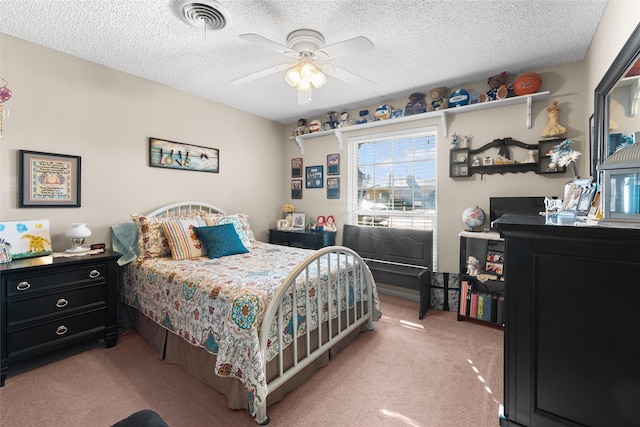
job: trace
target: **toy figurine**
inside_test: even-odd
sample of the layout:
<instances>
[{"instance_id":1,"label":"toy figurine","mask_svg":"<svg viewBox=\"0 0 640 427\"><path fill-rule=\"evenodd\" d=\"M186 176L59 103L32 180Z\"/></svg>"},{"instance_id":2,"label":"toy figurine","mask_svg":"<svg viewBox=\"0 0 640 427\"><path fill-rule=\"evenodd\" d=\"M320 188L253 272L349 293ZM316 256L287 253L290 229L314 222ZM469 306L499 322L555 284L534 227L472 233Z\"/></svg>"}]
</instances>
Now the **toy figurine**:
<instances>
[{"instance_id":1,"label":"toy figurine","mask_svg":"<svg viewBox=\"0 0 640 427\"><path fill-rule=\"evenodd\" d=\"M310 131L306 124L306 120L304 119L299 119L297 125L298 123L298 125L294 131L293 136L297 136L310 133Z\"/></svg>"},{"instance_id":2,"label":"toy figurine","mask_svg":"<svg viewBox=\"0 0 640 427\"><path fill-rule=\"evenodd\" d=\"M362 124L366 123L370 121L369 110L361 110L360 109L359 114L360 119L356 120L356 124Z\"/></svg>"},{"instance_id":3,"label":"toy figurine","mask_svg":"<svg viewBox=\"0 0 640 427\"><path fill-rule=\"evenodd\" d=\"M342 112L340 115L340 121L338 125L339 128L344 127L351 126L352 123L350 119L349 121L349 114L346 112Z\"/></svg>"},{"instance_id":4,"label":"toy figurine","mask_svg":"<svg viewBox=\"0 0 640 427\"><path fill-rule=\"evenodd\" d=\"M324 230L327 231L331 231L333 232L337 231L337 226L336 228L335 220L333 215L329 215L326 220L326 225L325 223Z\"/></svg>"},{"instance_id":5,"label":"toy figurine","mask_svg":"<svg viewBox=\"0 0 640 427\"><path fill-rule=\"evenodd\" d=\"M506 72L501 72L503 73L493 76L489 77L487 83L491 89L485 93L481 94L479 98L479 102L486 102L494 100L503 99L508 97L512 91L513 85L507 86L506 82L507 80L507 76Z\"/></svg>"},{"instance_id":6,"label":"toy figurine","mask_svg":"<svg viewBox=\"0 0 640 427\"><path fill-rule=\"evenodd\" d=\"M458 136L455 132L452 136L452 140L451 145L452 143L452 148L458 148Z\"/></svg>"},{"instance_id":7,"label":"toy figurine","mask_svg":"<svg viewBox=\"0 0 640 427\"><path fill-rule=\"evenodd\" d=\"M386 104L383 104L377 108L375 112L375 116L376 120L385 120L390 118L391 117L391 113L393 108Z\"/></svg>"},{"instance_id":8,"label":"toy figurine","mask_svg":"<svg viewBox=\"0 0 640 427\"><path fill-rule=\"evenodd\" d=\"M319 132L321 129L321 124L319 120L313 120L310 122L309 129L311 133L314 133Z\"/></svg>"},{"instance_id":9,"label":"toy figurine","mask_svg":"<svg viewBox=\"0 0 640 427\"><path fill-rule=\"evenodd\" d=\"M409 103L406 104L404 111L404 116L408 116L410 115L422 113L426 111L424 99L426 95L421 93L415 92L417 93L412 93L409 97Z\"/></svg>"},{"instance_id":10,"label":"toy figurine","mask_svg":"<svg viewBox=\"0 0 640 427\"><path fill-rule=\"evenodd\" d=\"M323 125L324 130L328 130L335 129L337 128L339 123L337 119L338 117L338 113L334 111L327 113L328 121L324 123L324 127Z\"/></svg>"},{"instance_id":11,"label":"toy figurine","mask_svg":"<svg viewBox=\"0 0 640 427\"><path fill-rule=\"evenodd\" d=\"M430 94L432 101L428 106L428 111L433 111L442 110L448 108L449 101L446 95L446 87L439 87L431 89Z\"/></svg>"}]
</instances>

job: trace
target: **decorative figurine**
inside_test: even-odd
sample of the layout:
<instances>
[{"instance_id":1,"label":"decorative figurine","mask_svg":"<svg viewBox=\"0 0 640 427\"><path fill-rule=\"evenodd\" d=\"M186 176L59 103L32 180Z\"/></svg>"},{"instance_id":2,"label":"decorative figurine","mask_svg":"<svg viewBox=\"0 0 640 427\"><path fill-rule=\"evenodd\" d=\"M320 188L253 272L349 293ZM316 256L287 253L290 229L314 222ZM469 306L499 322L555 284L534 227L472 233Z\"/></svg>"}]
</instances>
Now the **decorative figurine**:
<instances>
[{"instance_id":1,"label":"decorative figurine","mask_svg":"<svg viewBox=\"0 0 640 427\"><path fill-rule=\"evenodd\" d=\"M329 215L328 217L327 215L326 223L324 227L324 230L333 232L337 231L337 226L336 228L335 220L333 215Z\"/></svg>"},{"instance_id":2,"label":"decorative figurine","mask_svg":"<svg viewBox=\"0 0 640 427\"><path fill-rule=\"evenodd\" d=\"M548 113L548 122L546 126L541 133L541 136L547 138L553 137L557 137L563 135L566 131L565 127L564 127L558 123L558 114L559 116L558 102L554 100L551 104L547 109Z\"/></svg>"},{"instance_id":3,"label":"decorative figurine","mask_svg":"<svg viewBox=\"0 0 640 427\"><path fill-rule=\"evenodd\" d=\"M337 128L339 123L337 119L338 117L338 113L334 111L327 113L328 121L324 123L324 130L330 130L335 129Z\"/></svg>"},{"instance_id":4,"label":"decorative figurine","mask_svg":"<svg viewBox=\"0 0 640 427\"><path fill-rule=\"evenodd\" d=\"M459 148L458 145L458 136L455 132L453 135L452 133L452 140L451 142L452 148Z\"/></svg>"},{"instance_id":5,"label":"decorative figurine","mask_svg":"<svg viewBox=\"0 0 640 427\"><path fill-rule=\"evenodd\" d=\"M371 121L369 114L369 110L361 110L360 109L359 114L360 119L356 120L356 124L363 124L368 122Z\"/></svg>"},{"instance_id":6,"label":"decorative figurine","mask_svg":"<svg viewBox=\"0 0 640 427\"><path fill-rule=\"evenodd\" d=\"M309 125L309 129L311 133L315 133L320 131L321 129L321 124L319 120L312 120Z\"/></svg>"},{"instance_id":7,"label":"decorative figurine","mask_svg":"<svg viewBox=\"0 0 640 427\"><path fill-rule=\"evenodd\" d=\"M306 119L299 119L297 124L299 125L296 128L293 133L293 136L297 136L310 133L310 131L308 127L307 126Z\"/></svg>"},{"instance_id":8,"label":"decorative figurine","mask_svg":"<svg viewBox=\"0 0 640 427\"><path fill-rule=\"evenodd\" d=\"M481 94L479 98L479 102L486 102L494 100L503 99L507 98L509 95L509 88L506 83L507 79L507 75L506 72L502 72L501 74L489 77L487 83L491 89L488 92Z\"/></svg>"},{"instance_id":9,"label":"decorative figurine","mask_svg":"<svg viewBox=\"0 0 640 427\"><path fill-rule=\"evenodd\" d=\"M409 97L409 103L406 104L404 111L404 116L408 116L410 115L422 113L426 111L424 99L425 99L425 94L414 92Z\"/></svg>"},{"instance_id":10,"label":"decorative figurine","mask_svg":"<svg viewBox=\"0 0 640 427\"><path fill-rule=\"evenodd\" d=\"M479 273L479 260L473 256L469 256L467 260L467 269L466 274L472 276L477 276Z\"/></svg>"},{"instance_id":11,"label":"decorative figurine","mask_svg":"<svg viewBox=\"0 0 640 427\"><path fill-rule=\"evenodd\" d=\"M521 163L535 163L536 161L535 155L535 151L533 150L529 150L527 153L527 159Z\"/></svg>"},{"instance_id":12,"label":"decorative figurine","mask_svg":"<svg viewBox=\"0 0 640 427\"><path fill-rule=\"evenodd\" d=\"M481 165L481 161L479 157L476 155L474 155L473 158L471 166L479 166Z\"/></svg>"},{"instance_id":13,"label":"decorative figurine","mask_svg":"<svg viewBox=\"0 0 640 427\"><path fill-rule=\"evenodd\" d=\"M427 109L429 111L433 111L442 110L448 108L449 101L446 97L446 92L447 88L443 87L439 87L437 88L433 88L430 92L430 96L432 100Z\"/></svg>"},{"instance_id":14,"label":"decorative figurine","mask_svg":"<svg viewBox=\"0 0 640 427\"><path fill-rule=\"evenodd\" d=\"M349 116L348 112L342 112L340 115L340 121L338 125L339 128L344 127L351 126L352 122L349 120Z\"/></svg>"},{"instance_id":15,"label":"decorative figurine","mask_svg":"<svg viewBox=\"0 0 640 427\"><path fill-rule=\"evenodd\" d=\"M375 112L375 116L376 120L385 120L390 118L391 114L391 112L393 108L386 104L383 104L377 108Z\"/></svg>"},{"instance_id":16,"label":"decorative figurine","mask_svg":"<svg viewBox=\"0 0 640 427\"><path fill-rule=\"evenodd\" d=\"M466 135L462 136L462 147L460 148L470 148L470 141L473 137L473 135Z\"/></svg>"}]
</instances>

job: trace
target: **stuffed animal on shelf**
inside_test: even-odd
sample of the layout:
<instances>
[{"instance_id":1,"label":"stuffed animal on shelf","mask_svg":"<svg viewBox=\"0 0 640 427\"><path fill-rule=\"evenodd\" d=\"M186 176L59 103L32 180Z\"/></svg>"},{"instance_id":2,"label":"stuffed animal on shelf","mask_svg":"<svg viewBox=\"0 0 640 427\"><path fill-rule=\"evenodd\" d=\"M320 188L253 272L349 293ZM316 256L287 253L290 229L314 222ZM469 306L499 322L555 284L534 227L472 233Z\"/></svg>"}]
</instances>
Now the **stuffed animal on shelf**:
<instances>
[{"instance_id":1,"label":"stuffed animal on shelf","mask_svg":"<svg viewBox=\"0 0 640 427\"><path fill-rule=\"evenodd\" d=\"M416 92L417 93L412 93L409 97L409 103L406 104L404 111L404 116L408 116L410 115L422 113L426 111L425 104L425 94L420 93Z\"/></svg>"},{"instance_id":2,"label":"stuffed animal on shelf","mask_svg":"<svg viewBox=\"0 0 640 427\"><path fill-rule=\"evenodd\" d=\"M351 126L353 121L349 120L349 116L348 112L342 112L340 115L340 121L338 125L339 128L344 127Z\"/></svg>"},{"instance_id":3,"label":"stuffed animal on shelf","mask_svg":"<svg viewBox=\"0 0 640 427\"><path fill-rule=\"evenodd\" d=\"M321 129L321 125L320 121L316 119L311 121L309 127L310 132L313 133L319 132Z\"/></svg>"},{"instance_id":4,"label":"stuffed animal on shelf","mask_svg":"<svg viewBox=\"0 0 640 427\"><path fill-rule=\"evenodd\" d=\"M355 123L358 124L363 124L372 121L371 117L369 114L369 110L361 110L360 109L359 114L360 119L357 119Z\"/></svg>"},{"instance_id":5,"label":"stuffed animal on shelf","mask_svg":"<svg viewBox=\"0 0 640 427\"><path fill-rule=\"evenodd\" d=\"M426 111L433 111L442 110L448 108L449 101L446 95L447 88L443 87L437 87L439 88L434 88L430 90L430 96L432 100L428 106Z\"/></svg>"},{"instance_id":6,"label":"stuffed animal on shelf","mask_svg":"<svg viewBox=\"0 0 640 427\"><path fill-rule=\"evenodd\" d=\"M338 113L334 111L327 113L327 115L328 121L324 123L324 130L328 130L335 129L337 128L339 123L337 119L338 117Z\"/></svg>"},{"instance_id":7,"label":"stuffed animal on shelf","mask_svg":"<svg viewBox=\"0 0 640 427\"><path fill-rule=\"evenodd\" d=\"M293 133L293 136L297 136L310 133L310 131L308 127L307 126L306 119L299 119L297 124L299 125L296 128Z\"/></svg>"},{"instance_id":8,"label":"stuffed animal on shelf","mask_svg":"<svg viewBox=\"0 0 640 427\"><path fill-rule=\"evenodd\" d=\"M513 90L513 85L507 85L507 76L506 72L501 72L503 73L493 76L489 77L487 83L491 89L485 93L481 94L479 98L479 102L486 102L494 100L503 99L508 98Z\"/></svg>"}]
</instances>

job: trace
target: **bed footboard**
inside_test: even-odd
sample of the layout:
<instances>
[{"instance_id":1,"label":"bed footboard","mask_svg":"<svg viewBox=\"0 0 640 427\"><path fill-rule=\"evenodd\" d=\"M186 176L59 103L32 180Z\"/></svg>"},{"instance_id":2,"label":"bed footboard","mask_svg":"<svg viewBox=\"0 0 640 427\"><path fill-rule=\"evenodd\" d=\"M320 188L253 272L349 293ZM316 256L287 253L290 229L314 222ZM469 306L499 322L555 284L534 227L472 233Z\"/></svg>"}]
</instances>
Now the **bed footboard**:
<instances>
[{"instance_id":1,"label":"bed footboard","mask_svg":"<svg viewBox=\"0 0 640 427\"><path fill-rule=\"evenodd\" d=\"M269 393L276 389L343 339L366 324L367 329L374 330L373 321L378 315L374 302L377 297L373 277L367 265L357 253L347 247L331 246L319 250L310 255L291 272L278 289L265 313L260 331L260 349L263 360L268 360L269 350L273 352L274 343L277 349L277 353L274 358L279 364L277 375L269 380L267 385ZM258 424L264 425L269 422L265 401L256 403L255 419ZM321 275L338 267L343 272L335 275L329 274L323 277L326 281L322 290L319 285L320 279L315 277L319 271ZM287 333L278 333L277 344L270 341L271 331L275 324L276 329ZM285 366L285 349L296 356L290 365ZM318 319L328 319L322 326L318 328ZM293 316L291 307L297 307L297 313ZM318 330L316 334L306 333L314 329ZM289 342L285 342L283 336L290 336Z\"/></svg>"}]
</instances>

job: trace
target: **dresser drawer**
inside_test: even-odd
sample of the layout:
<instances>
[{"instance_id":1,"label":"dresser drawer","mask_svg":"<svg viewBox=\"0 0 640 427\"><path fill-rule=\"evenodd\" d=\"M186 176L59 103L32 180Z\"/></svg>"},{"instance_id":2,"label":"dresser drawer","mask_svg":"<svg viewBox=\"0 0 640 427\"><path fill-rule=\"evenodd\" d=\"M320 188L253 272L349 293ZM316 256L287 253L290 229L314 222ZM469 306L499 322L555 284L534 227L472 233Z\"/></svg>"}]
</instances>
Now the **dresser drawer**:
<instances>
[{"instance_id":1,"label":"dresser drawer","mask_svg":"<svg viewBox=\"0 0 640 427\"><path fill-rule=\"evenodd\" d=\"M7 302L7 321L9 328L17 323L35 319L51 315L62 314L82 307L101 304L106 305L107 297L107 288L106 283L97 283L86 286L69 289L47 295L37 296L26 299L19 299Z\"/></svg>"},{"instance_id":2,"label":"dresser drawer","mask_svg":"<svg viewBox=\"0 0 640 427\"><path fill-rule=\"evenodd\" d=\"M34 274L16 275L7 279L7 296L24 295L44 289L71 283L79 283L85 281L104 281L106 277L107 268L106 264L89 264L84 266L66 269L57 269L46 273Z\"/></svg>"},{"instance_id":3,"label":"dresser drawer","mask_svg":"<svg viewBox=\"0 0 640 427\"><path fill-rule=\"evenodd\" d=\"M7 358L22 351L38 346L55 342L59 340L71 338L84 332L94 331L98 333L102 330L106 330L105 326L107 317L107 310L105 306L91 311L72 316L69 316L44 323L31 327L18 329L11 331L7 331Z\"/></svg>"}]
</instances>

